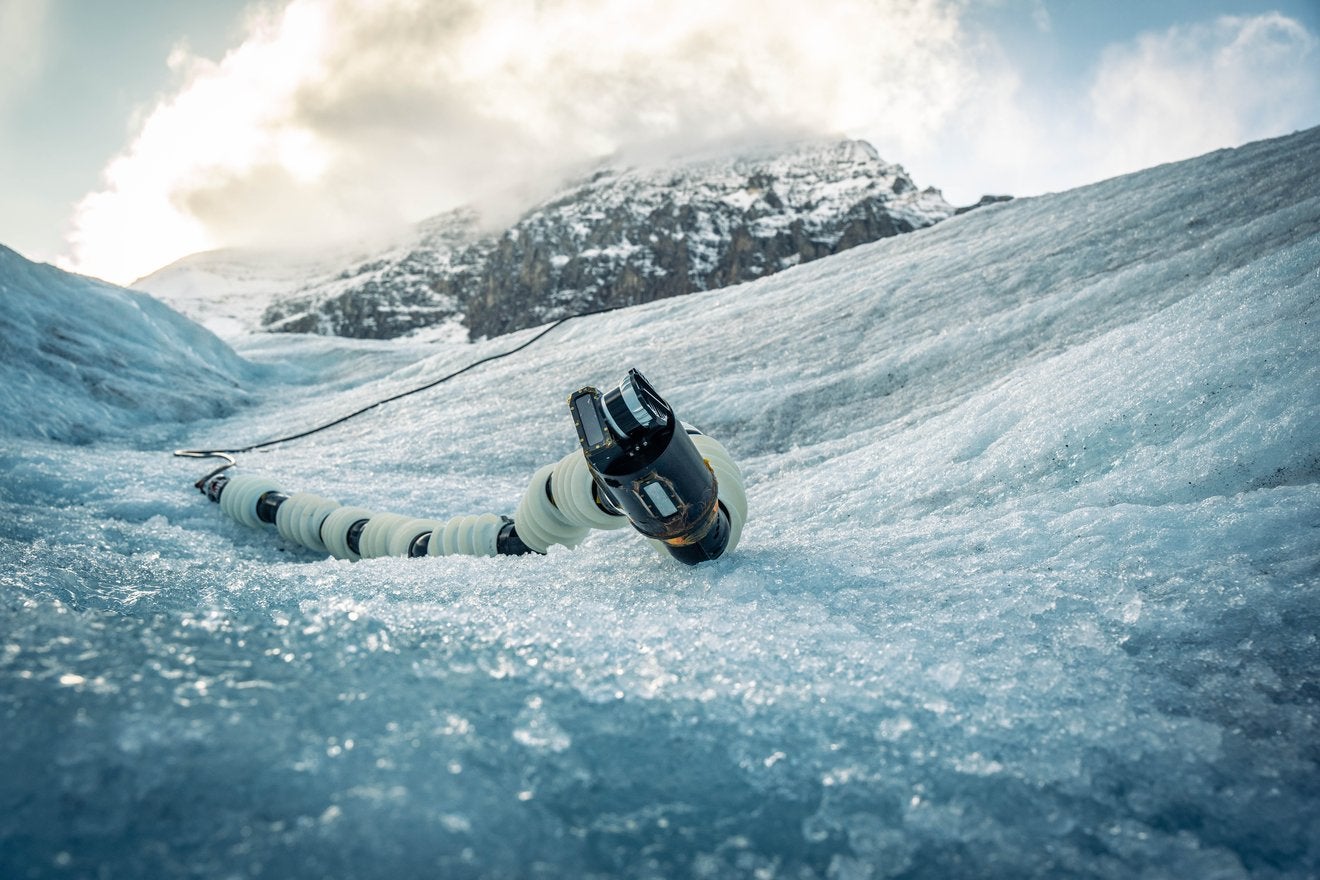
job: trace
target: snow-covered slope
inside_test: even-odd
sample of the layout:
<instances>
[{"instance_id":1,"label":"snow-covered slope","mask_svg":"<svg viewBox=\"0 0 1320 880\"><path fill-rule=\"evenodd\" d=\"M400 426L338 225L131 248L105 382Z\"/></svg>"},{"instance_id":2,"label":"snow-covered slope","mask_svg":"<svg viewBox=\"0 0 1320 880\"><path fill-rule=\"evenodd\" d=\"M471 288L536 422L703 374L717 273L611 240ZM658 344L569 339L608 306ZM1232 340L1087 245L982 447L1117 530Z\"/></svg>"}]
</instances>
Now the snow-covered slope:
<instances>
[{"instance_id":1,"label":"snow-covered slope","mask_svg":"<svg viewBox=\"0 0 1320 880\"><path fill-rule=\"evenodd\" d=\"M216 337L146 295L30 261L0 245L0 436L44 437L80 443L111 432L141 432L144 426L163 420L178 421L224 414L249 397L243 386L255 372Z\"/></svg>"},{"instance_id":2,"label":"snow-covered slope","mask_svg":"<svg viewBox=\"0 0 1320 880\"><path fill-rule=\"evenodd\" d=\"M472 336L490 336L602 307L635 304L743 282L864 243L930 225L954 213L936 189L919 190L900 166L886 163L863 141L800 144L650 165L609 164L528 211L506 230L485 229L474 211L461 209L434 217L388 242L316 253L228 251L191 256L134 283L152 294L224 334L263 329L372 338L396 337L426 327L464 322Z\"/></svg>"},{"instance_id":3,"label":"snow-covered slope","mask_svg":"<svg viewBox=\"0 0 1320 880\"><path fill-rule=\"evenodd\" d=\"M260 329L262 316L272 300L293 295L311 283L329 284L345 265L365 261L366 255L356 248L343 253L335 249L310 253L291 250L254 251L227 249L190 255L135 282L132 287L146 292L225 338L234 338Z\"/></svg>"},{"instance_id":4,"label":"snow-covered slope","mask_svg":"<svg viewBox=\"0 0 1320 880\"><path fill-rule=\"evenodd\" d=\"M635 534L609 532L547 557L326 560L228 520L188 486L203 468L108 442L77 449L37 439L6 443L0 506L0 875L448 877L1312 877L1320 873L1320 642L1320 348L1320 129L1047 197L997 205L744 285L570 322L528 349L317 436L240 460L242 470L374 509L435 516L512 511L533 470L573 448L565 394L641 367L684 417L723 441L747 474L751 516L735 555L691 570L653 556ZM521 335L474 344L402 345L258 337L241 350L275 369L249 389L265 401L234 416L178 429L175 444L245 443L304 427L524 341Z\"/></svg>"},{"instance_id":5,"label":"snow-covered slope","mask_svg":"<svg viewBox=\"0 0 1320 880\"><path fill-rule=\"evenodd\" d=\"M283 314L291 308L281 303L336 302L338 321L361 323L362 332L342 334L362 338L396 334L376 334L376 324L434 328L432 336L462 337L460 304L451 296L435 290L437 278L465 270L462 250L482 237L476 214L468 210L455 210L377 239L313 248L257 250L229 249L190 255L132 283L135 289L145 291L227 339L266 329L333 332L336 327L313 322L306 327L290 328L287 321L271 327L267 312Z\"/></svg>"}]
</instances>

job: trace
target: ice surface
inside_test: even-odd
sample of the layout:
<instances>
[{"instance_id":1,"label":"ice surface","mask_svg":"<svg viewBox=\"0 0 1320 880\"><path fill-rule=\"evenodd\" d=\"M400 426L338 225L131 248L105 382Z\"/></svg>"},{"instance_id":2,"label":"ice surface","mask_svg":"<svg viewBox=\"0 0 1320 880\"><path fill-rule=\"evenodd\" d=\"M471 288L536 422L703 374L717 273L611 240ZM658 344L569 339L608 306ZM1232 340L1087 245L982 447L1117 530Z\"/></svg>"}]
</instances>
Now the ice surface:
<instances>
[{"instance_id":1,"label":"ice surface","mask_svg":"<svg viewBox=\"0 0 1320 880\"><path fill-rule=\"evenodd\" d=\"M640 368L685 418L724 442L746 473L751 515L736 555L692 570L658 558L625 529L537 558L330 561L228 520L188 486L203 468L167 457L169 446L251 442L308 426L520 343L534 330L476 344L244 338L236 346L253 364L235 368L222 348L200 360L241 380L255 405L203 421L217 392L173 361L163 367L200 407L178 425L74 393L68 411L161 435L156 449L120 430L76 449L5 420L0 484L0 877L375 877L1312 877L1320 873L1320 645L1320 129L1060 194L994 206L743 286L570 322L527 350L314 438L241 459L242 470L370 508L429 516L512 511L532 471L573 448L566 394ZM130 369L149 354L127 314L105 312L89 349ZM59 323L29 304L4 344L29 346L31 384L65 382L33 328ZM144 369L126 384L131 400L161 392Z\"/></svg>"},{"instance_id":2,"label":"ice surface","mask_svg":"<svg viewBox=\"0 0 1320 880\"><path fill-rule=\"evenodd\" d=\"M68 442L83 442L112 433L143 433L144 427L163 420L181 420L228 414L252 395L245 387L258 373L215 336L146 295L28 261L0 245L0 426L0 436L42 437Z\"/></svg>"}]
</instances>

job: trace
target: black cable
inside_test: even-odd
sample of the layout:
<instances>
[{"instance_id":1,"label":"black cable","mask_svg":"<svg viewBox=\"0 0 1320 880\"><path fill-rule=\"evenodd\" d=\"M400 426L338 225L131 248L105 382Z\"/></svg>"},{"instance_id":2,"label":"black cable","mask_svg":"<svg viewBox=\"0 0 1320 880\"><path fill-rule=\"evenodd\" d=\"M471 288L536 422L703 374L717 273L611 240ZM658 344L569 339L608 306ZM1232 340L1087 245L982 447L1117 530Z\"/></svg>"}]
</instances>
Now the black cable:
<instances>
[{"instance_id":1,"label":"black cable","mask_svg":"<svg viewBox=\"0 0 1320 880\"><path fill-rule=\"evenodd\" d=\"M435 387L480 365L509 356L530 346L563 324L575 318L591 316L617 310L625 306L613 306L564 317L552 323L526 341L509 350L480 359L436 380L377 401L348 414L326 423L298 433L246 446L241 448L202 450L179 449L174 451L174 455L180 457L209 458L225 458L229 463L212 472L208 477L235 465L231 456L264 448L303 438L338 425L383 405Z\"/></svg>"}]
</instances>

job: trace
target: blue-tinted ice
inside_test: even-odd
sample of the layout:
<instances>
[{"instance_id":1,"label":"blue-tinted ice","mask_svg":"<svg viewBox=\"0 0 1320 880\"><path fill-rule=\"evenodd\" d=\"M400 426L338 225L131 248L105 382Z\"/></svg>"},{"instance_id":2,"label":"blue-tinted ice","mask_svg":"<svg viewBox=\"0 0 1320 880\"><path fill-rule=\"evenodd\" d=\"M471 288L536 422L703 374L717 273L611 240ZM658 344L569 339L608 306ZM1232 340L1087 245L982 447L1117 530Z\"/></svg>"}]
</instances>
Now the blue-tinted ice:
<instances>
[{"instance_id":1,"label":"blue-tinted ice","mask_svg":"<svg viewBox=\"0 0 1320 880\"><path fill-rule=\"evenodd\" d=\"M190 324L111 304L101 287L81 292L95 318L48 358L42 341L71 318L43 308L42 274L4 253L0 476L0 877L554 877L943 878L965 876L1310 877L1320 873L1320 336L1320 129L1064 193L985 209L744 286L569 323L530 349L312 439L240 459L241 469L369 508L437 517L512 510L532 471L573 448L567 393L641 368L683 417L724 442L747 476L751 515L736 555L690 570L653 554L635 534L612 532L542 558L328 561L226 519L190 487L206 466L169 458L172 446L246 443L305 427L516 344L521 336L468 345L250 338L238 347L258 364L240 363ZM146 319L164 330L139 374Z\"/></svg>"}]
</instances>

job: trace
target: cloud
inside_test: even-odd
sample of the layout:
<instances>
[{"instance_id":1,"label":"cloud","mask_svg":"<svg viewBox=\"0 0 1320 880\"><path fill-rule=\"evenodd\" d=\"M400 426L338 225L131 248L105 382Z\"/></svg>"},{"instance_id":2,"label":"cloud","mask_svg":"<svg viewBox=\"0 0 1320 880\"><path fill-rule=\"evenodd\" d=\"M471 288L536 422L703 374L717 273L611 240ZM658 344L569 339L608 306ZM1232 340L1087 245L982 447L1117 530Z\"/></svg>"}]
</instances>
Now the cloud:
<instances>
[{"instance_id":1,"label":"cloud","mask_svg":"<svg viewBox=\"0 0 1320 880\"><path fill-rule=\"evenodd\" d=\"M1020 61L966 21L967 0L838 0L810 7L797 0L682 0L643 4L617 0L291 0L283 5L254 7L242 44L216 62L178 48L171 58L178 87L147 112L133 142L106 167L104 185L76 207L66 267L126 282L190 252L235 245L293 245L359 237L475 201L496 224L571 173L610 153L656 158L722 143L808 134L865 137L889 160L903 162L922 185L938 184L954 202L970 202L983 192L1038 194L1316 123L1316 37L1281 14L1225 19L1145 36L1102 53L1089 92L1060 104L1054 84L1025 81ZM1042 39L1060 39L1043 3L1024 5Z\"/></svg>"},{"instance_id":2,"label":"cloud","mask_svg":"<svg viewBox=\"0 0 1320 880\"><path fill-rule=\"evenodd\" d=\"M1320 101L1320 40L1297 21L1276 13L1252 17L1221 17L1211 22L1143 35L1132 43L1111 47L1104 53L1089 96L1096 134L1093 142L1102 145L1092 164L1100 176L1118 174L1314 125Z\"/></svg>"},{"instance_id":3,"label":"cloud","mask_svg":"<svg viewBox=\"0 0 1320 880\"><path fill-rule=\"evenodd\" d=\"M1036 29L1042 33L1048 33L1052 31L1053 27L1052 18L1045 4L1044 0L1032 0L1030 7L1030 11L1032 22Z\"/></svg>"},{"instance_id":4,"label":"cloud","mask_svg":"<svg viewBox=\"0 0 1320 880\"><path fill-rule=\"evenodd\" d=\"M50 0L0 0L0 107L13 98L41 70L44 34Z\"/></svg>"},{"instance_id":5,"label":"cloud","mask_svg":"<svg viewBox=\"0 0 1320 880\"><path fill-rule=\"evenodd\" d=\"M967 110L950 119L942 137L908 163L963 202L970 200L978 190L1030 195L1067 189L1140 169L1302 129L1320 123L1320 40L1301 23L1277 13L1250 17L1225 17L1148 33L1108 46L1100 53L1080 93L1051 89L1052 84L1025 82L1001 71L1013 67L1006 59L999 64L1000 75L982 80L980 94Z\"/></svg>"},{"instance_id":6,"label":"cloud","mask_svg":"<svg viewBox=\"0 0 1320 880\"><path fill-rule=\"evenodd\" d=\"M134 142L106 169L105 186L78 206L70 239L73 268L120 280L129 280L185 253L223 245L292 243L358 235L476 199L494 211L522 203L566 172L613 151L677 151L712 142L808 132L867 134L887 156L906 155L927 147L976 96L980 73L968 54L955 0L840 0L812 9L794 0L673 0L665 4L636 4L611 0L372 0L292 0L282 8L253 15L243 44L215 63L178 50L172 60L181 85L149 112Z\"/></svg>"}]
</instances>

